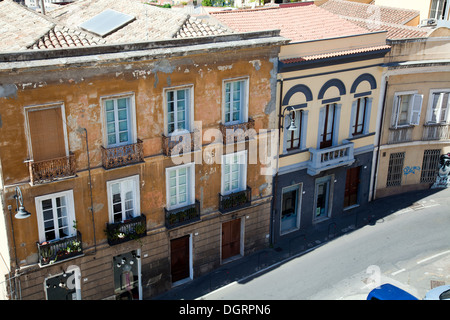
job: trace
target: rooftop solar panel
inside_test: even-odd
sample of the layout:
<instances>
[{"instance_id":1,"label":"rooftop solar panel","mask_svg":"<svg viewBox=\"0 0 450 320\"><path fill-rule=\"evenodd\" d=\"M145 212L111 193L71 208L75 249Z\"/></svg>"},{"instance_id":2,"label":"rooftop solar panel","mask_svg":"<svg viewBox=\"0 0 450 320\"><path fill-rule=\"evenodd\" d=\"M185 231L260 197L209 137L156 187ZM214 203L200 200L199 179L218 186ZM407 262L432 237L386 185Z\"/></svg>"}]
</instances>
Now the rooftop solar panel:
<instances>
[{"instance_id":1,"label":"rooftop solar panel","mask_svg":"<svg viewBox=\"0 0 450 320\"><path fill-rule=\"evenodd\" d=\"M135 19L135 17L130 15L125 14L111 9L106 9L101 13L86 21L81 24L80 27L85 30L93 33L102 37L104 37L122 27Z\"/></svg>"}]
</instances>

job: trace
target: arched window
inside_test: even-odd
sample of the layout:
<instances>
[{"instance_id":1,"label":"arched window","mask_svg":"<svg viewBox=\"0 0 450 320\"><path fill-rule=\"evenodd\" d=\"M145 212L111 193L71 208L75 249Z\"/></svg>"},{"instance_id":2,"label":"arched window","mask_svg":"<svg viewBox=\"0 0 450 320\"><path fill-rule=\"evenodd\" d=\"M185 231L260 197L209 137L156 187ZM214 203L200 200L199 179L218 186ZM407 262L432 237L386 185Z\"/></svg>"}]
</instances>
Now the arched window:
<instances>
[{"instance_id":1,"label":"arched window","mask_svg":"<svg viewBox=\"0 0 450 320\"><path fill-rule=\"evenodd\" d=\"M284 106L283 113L284 118L283 121L283 130L284 134L283 145L283 154L292 151L304 149L306 141L306 130L308 115L308 111L304 110L307 106L307 102L311 101L313 97L312 93L308 86L301 84L297 84L287 91L282 101L282 105ZM292 97L299 92L302 96L299 100ZM287 129L293 123L296 130L289 130Z\"/></svg>"}]
</instances>

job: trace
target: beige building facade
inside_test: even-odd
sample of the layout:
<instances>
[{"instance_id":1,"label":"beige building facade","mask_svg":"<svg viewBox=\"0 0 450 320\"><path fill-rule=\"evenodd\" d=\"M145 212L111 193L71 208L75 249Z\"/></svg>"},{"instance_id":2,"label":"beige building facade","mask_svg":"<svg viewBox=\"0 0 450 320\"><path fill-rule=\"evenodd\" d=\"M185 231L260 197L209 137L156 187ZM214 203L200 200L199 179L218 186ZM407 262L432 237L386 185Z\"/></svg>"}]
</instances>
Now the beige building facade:
<instances>
[{"instance_id":1,"label":"beige building facade","mask_svg":"<svg viewBox=\"0 0 450 320\"><path fill-rule=\"evenodd\" d=\"M377 164L374 170L373 183L373 197L377 198L393 194L414 190L429 188L436 180L439 163L439 157L450 152L449 117L450 68L450 42L448 36L448 28L436 29L428 38L388 41L392 48L386 59L381 91L383 104L379 118L380 129L376 135L380 145L376 152Z\"/></svg>"}]
</instances>

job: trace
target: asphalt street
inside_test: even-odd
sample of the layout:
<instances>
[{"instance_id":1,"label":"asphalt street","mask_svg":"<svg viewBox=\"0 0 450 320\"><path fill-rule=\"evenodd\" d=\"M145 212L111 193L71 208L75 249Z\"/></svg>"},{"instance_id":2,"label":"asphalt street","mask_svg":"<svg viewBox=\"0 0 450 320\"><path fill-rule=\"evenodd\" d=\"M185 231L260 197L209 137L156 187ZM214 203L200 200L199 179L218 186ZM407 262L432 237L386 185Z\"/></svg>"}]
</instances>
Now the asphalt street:
<instances>
[{"instance_id":1,"label":"asphalt street","mask_svg":"<svg viewBox=\"0 0 450 320\"><path fill-rule=\"evenodd\" d=\"M389 282L404 289L420 299L434 286L442 284L450 284L450 210L448 189L422 199L383 218L376 221L373 225L369 225L337 238L306 254L290 260L269 271L258 276L251 276L231 283L198 299L231 300L237 299L252 300L272 300L276 299L289 300L295 299L306 300L312 299L343 300L365 300L369 291L380 284Z\"/></svg>"}]
</instances>

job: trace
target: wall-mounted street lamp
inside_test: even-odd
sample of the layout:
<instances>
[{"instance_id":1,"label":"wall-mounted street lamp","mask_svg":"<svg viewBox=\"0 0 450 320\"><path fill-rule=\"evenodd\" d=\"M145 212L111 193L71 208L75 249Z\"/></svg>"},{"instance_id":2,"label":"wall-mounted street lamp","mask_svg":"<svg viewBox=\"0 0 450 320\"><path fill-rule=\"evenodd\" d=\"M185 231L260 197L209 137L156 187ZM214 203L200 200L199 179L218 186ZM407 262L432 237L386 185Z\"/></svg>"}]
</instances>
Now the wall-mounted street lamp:
<instances>
[{"instance_id":1,"label":"wall-mounted street lamp","mask_svg":"<svg viewBox=\"0 0 450 320\"><path fill-rule=\"evenodd\" d=\"M18 219L23 219L27 218L31 216L31 213L25 210L25 208L23 205L23 199L21 191L19 187L16 187L14 198L15 198L16 202L16 211L15 218Z\"/></svg>"},{"instance_id":2,"label":"wall-mounted street lamp","mask_svg":"<svg viewBox=\"0 0 450 320\"><path fill-rule=\"evenodd\" d=\"M23 203L23 199L21 191L19 187L16 187L15 192L14 199L16 200L15 217L17 219L24 219L30 217L31 213L25 210ZM14 249L14 256L16 265L15 270L16 268L16 277L19 266L19 263L17 255L13 221L12 216L12 205L8 205L8 209L10 214L10 219L12 234ZM14 299L18 298L14 289L13 291L12 281L11 283L12 275L9 280L10 284L10 289L11 297L15 297Z\"/></svg>"},{"instance_id":3,"label":"wall-mounted street lamp","mask_svg":"<svg viewBox=\"0 0 450 320\"><path fill-rule=\"evenodd\" d=\"M296 131L298 129L295 124L296 112L295 108L291 106L291 110L289 111L290 113L291 122L289 126L287 128L288 131ZM293 118L291 112L295 113Z\"/></svg>"}]
</instances>

